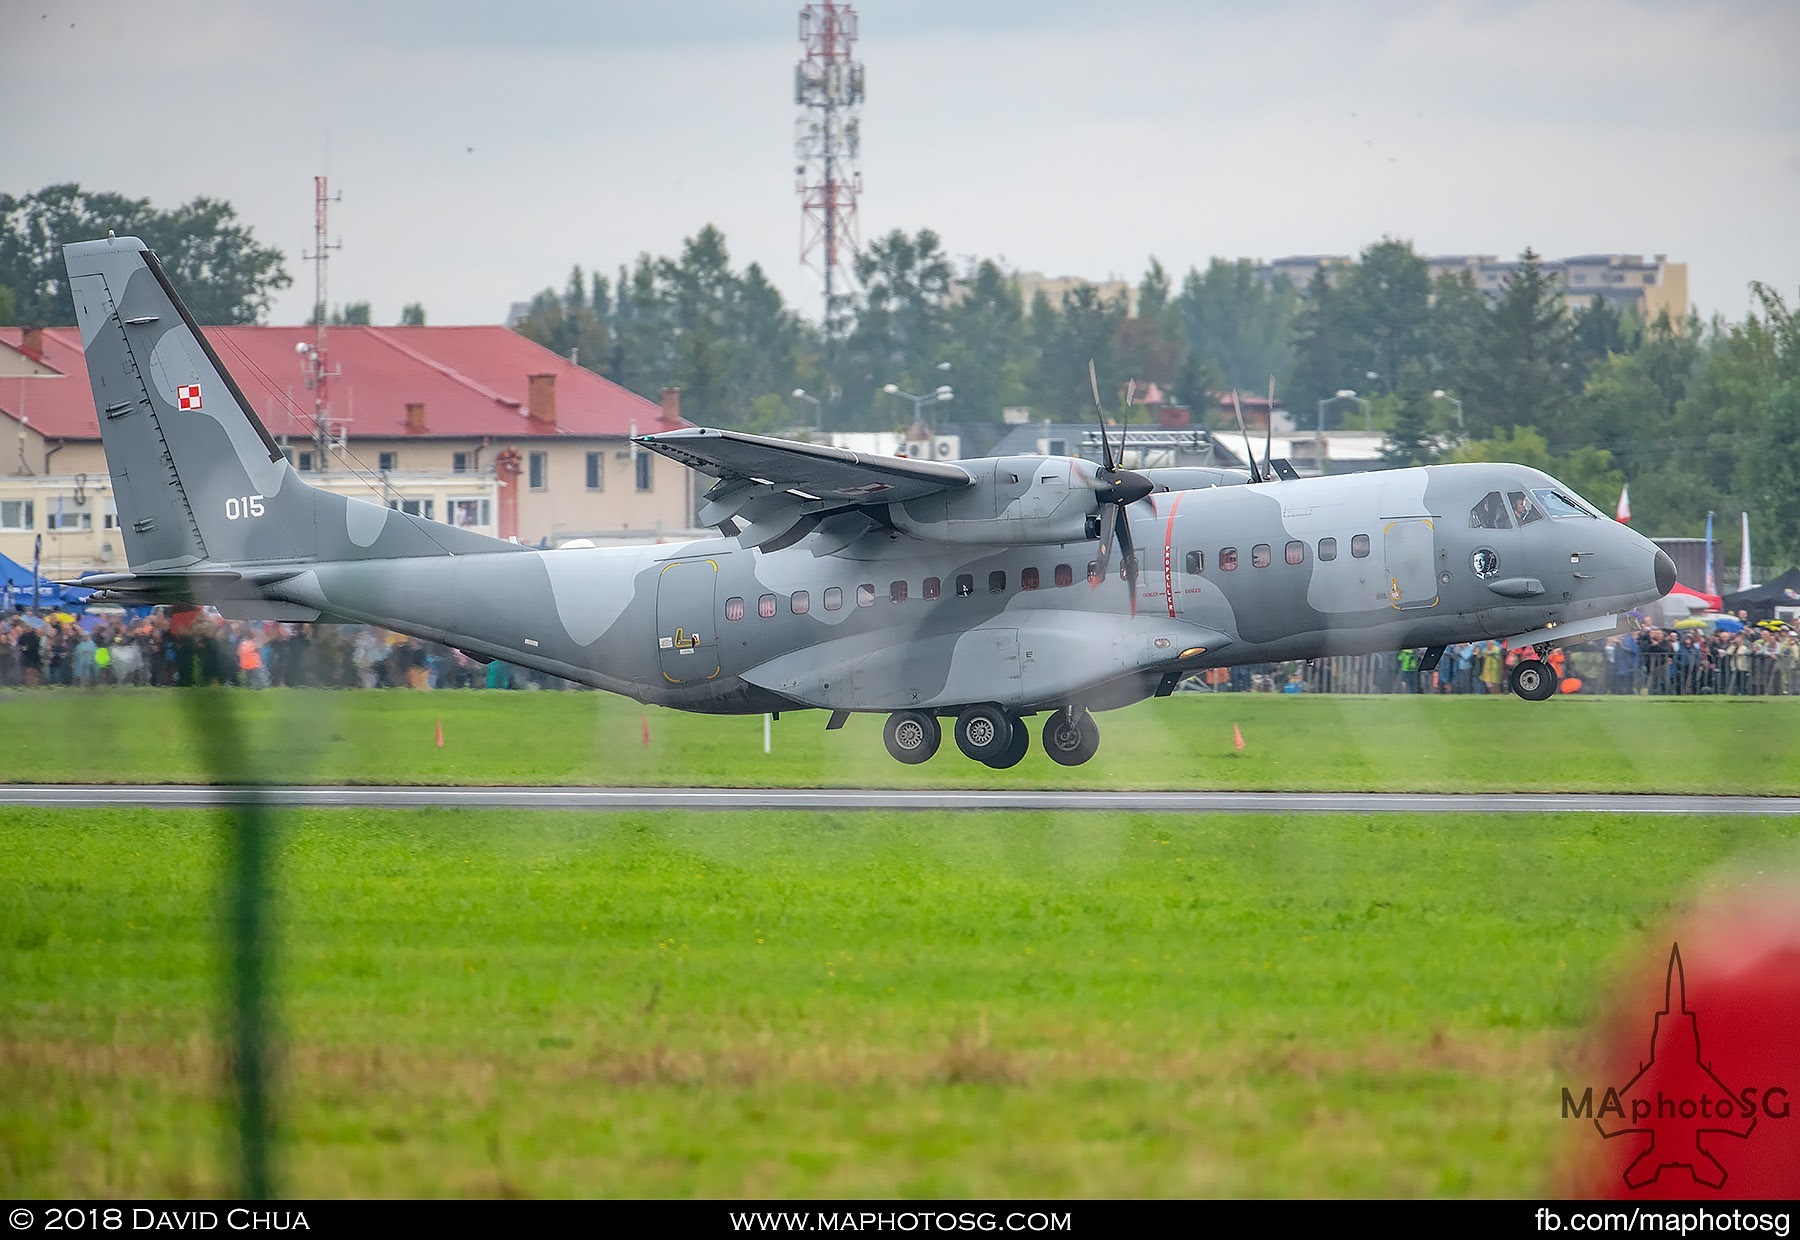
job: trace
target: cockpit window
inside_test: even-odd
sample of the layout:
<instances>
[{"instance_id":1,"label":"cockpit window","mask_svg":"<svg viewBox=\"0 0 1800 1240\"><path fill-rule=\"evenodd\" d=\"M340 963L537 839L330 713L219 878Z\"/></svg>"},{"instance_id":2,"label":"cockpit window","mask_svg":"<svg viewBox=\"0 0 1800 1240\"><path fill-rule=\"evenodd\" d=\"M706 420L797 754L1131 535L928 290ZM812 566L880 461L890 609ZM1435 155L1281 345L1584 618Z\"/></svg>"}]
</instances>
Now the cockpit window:
<instances>
[{"instance_id":1,"label":"cockpit window","mask_svg":"<svg viewBox=\"0 0 1800 1240\"><path fill-rule=\"evenodd\" d=\"M1543 519L1543 512L1525 491L1509 491L1508 496L1510 510L1515 523L1522 527Z\"/></svg>"},{"instance_id":2,"label":"cockpit window","mask_svg":"<svg viewBox=\"0 0 1800 1240\"><path fill-rule=\"evenodd\" d=\"M1569 497L1558 491L1551 489L1537 489L1532 493L1551 518L1591 518L1592 514Z\"/></svg>"},{"instance_id":3,"label":"cockpit window","mask_svg":"<svg viewBox=\"0 0 1800 1240\"><path fill-rule=\"evenodd\" d=\"M1508 516L1507 504L1499 491L1491 491L1471 509L1469 516L1469 527L1479 529L1510 529L1512 523Z\"/></svg>"}]
</instances>

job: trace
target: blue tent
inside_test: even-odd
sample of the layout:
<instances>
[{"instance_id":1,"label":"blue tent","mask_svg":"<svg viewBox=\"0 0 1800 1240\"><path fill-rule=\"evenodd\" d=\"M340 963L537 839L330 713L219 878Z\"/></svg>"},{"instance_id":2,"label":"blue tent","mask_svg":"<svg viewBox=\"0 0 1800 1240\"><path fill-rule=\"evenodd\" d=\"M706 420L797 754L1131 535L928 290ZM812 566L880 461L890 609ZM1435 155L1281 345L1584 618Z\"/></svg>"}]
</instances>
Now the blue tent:
<instances>
[{"instance_id":1,"label":"blue tent","mask_svg":"<svg viewBox=\"0 0 1800 1240\"><path fill-rule=\"evenodd\" d=\"M0 605L9 613L20 608L30 608L33 604L33 586L36 582L38 607L80 607L91 594L91 590L74 587L64 587L47 579L35 576L30 569L0 554Z\"/></svg>"}]
</instances>

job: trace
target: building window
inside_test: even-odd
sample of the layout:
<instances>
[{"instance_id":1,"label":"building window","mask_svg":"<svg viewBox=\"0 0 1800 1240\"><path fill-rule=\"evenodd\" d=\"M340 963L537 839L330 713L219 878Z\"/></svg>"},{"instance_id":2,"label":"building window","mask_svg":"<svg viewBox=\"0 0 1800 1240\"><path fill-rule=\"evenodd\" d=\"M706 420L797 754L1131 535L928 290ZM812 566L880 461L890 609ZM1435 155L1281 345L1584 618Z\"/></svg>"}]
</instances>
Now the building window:
<instances>
[{"instance_id":1,"label":"building window","mask_svg":"<svg viewBox=\"0 0 1800 1240\"><path fill-rule=\"evenodd\" d=\"M1222 548L1218 556L1218 569L1222 572L1236 571L1238 556L1237 549L1233 547Z\"/></svg>"},{"instance_id":2,"label":"building window","mask_svg":"<svg viewBox=\"0 0 1800 1240\"><path fill-rule=\"evenodd\" d=\"M315 468L315 454L311 451L300 451L297 455L295 468L302 472L313 472Z\"/></svg>"},{"instance_id":3,"label":"building window","mask_svg":"<svg viewBox=\"0 0 1800 1240\"><path fill-rule=\"evenodd\" d=\"M428 499L397 499L389 501L388 507L409 515L432 519L434 515L434 500Z\"/></svg>"},{"instance_id":4,"label":"building window","mask_svg":"<svg viewBox=\"0 0 1800 1240\"><path fill-rule=\"evenodd\" d=\"M941 594L941 579L937 577L927 577L922 584L922 595L925 600L929 601L938 599Z\"/></svg>"},{"instance_id":5,"label":"building window","mask_svg":"<svg viewBox=\"0 0 1800 1240\"><path fill-rule=\"evenodd\" d=\"M1305 543L1296 540L1287 542L1284 551L1286 563L1290 565L1300 565L1304 563L1305 557Z\"/></svg>"},{"instance_id":6,"label":"building window","mask_svg":"<svg viewBox=\"0 0 1800 1240\"><path fill-rule=\"evenodd\" d=\"M1252 562L1254 568L1265 568L1269 566L1272 560L1272 553L1269 544L1256 544L1252 550Z\"/></svg>"},{"instance_id":7,"label":"building window","mask_svg":"<svg viewBox=\"0 0 1800 1240\"><path fill-rule=\"evenodd\" d=\"M596 491L603 490L604 478L604 452L591 451L586 454L586 465L585 484L587 489Z\"/></svg>"},{"instance_id":8,"label":"building window","mask_svg":"<svg viewBox=\"0 0 1800 1240\"><path fill-rule=\"evenodd\" d=\"M826 589L824 593L823 602L826 611L835 611L841 609L843 602L843 592L841 588L833 586Z\"/></svg>"},{"instance_id":9,"label":"building window","mask_svg":"<svg viewBox=\"0 0 1800 1240\"><path fill-rule=\"evenodd\" d=\"M898 604L906 601L908 594L908 583L903 580L897 580L890 583L890 602Z\"/></svg>"},{"instance_id":10,"label":"building window","mask_svg":"<svg viewBox=\"0 0 1800 1240\"><path fill-rule=\"evenodd\" d=\"M30 530L35 528L34 519L34 500L6 500L0 502L0 529L15 530Z\"/></svg>"},{"instance_id":11,"label":"building window","mask_svg":"<svg viewBox=\"0 0 1800 1240\"><path fill-rule=\"evenodd\" d=\"M92 513L82 508L82 510L66 510L47 513L45 529L56 532L92 529Z\"/></svg>"},{"instance_id":12,"label":"building window","mask_svg":"<svg viewBox=\"0 0 1800 1240\"><path fill-rule=\"evenodd\" d=\"M536 451L529 453L529 488L535 491L542 491L547 489L547 453Z\"/></svg>"},{"instance_id":13,"label":"building window","mask_svg":"<svg viewBox=\"0 0 1800 1240\"><path fill-rule=\"evenodd\" d=\"M1035 590L1039 588L1040 580L1039 570L1035 567L1028 567L1021 570L1020 579L1020 589L1025 590Z\"/></svg>"},{"instance_id":14,"label":"building window","mask_svg":"<svg viewBox=\"0 0 1800 1240\"><path fill-rule=\"evenodd\" d=\"M645 451L641 451L636 454L635 465L635 483L637 491L646 492L653 489L653 478L652 467L654 458L652 453Z\"/></svg>"},{"instance_id":15,"label":"building window","mask_svg":"<svg viewBox=\"0 0 1800 1240\"><path fill-rule=\"evenodd\" d=\"M725 617L727 621L737 621L742 619L745 613L745 604L743 598L734 596L727 599L725 607Z\"/></svg>"},{"instance_id":16,"label":"building window","mask_svg":"<svg viewBox=\"0 0 1800 1240\"><path fill-rule=\"evenodd\" d=\"M471 458L470 453L461 451L452 453L452 473L465 473L470 472L470 466Z\"/></svg>"},{"instance_id":17,"label":"building window","mask_svg":"<svg viewBox=\"0 0 1800 1240\"><path fill-rule=\"evenodd\" d=\"M1067 440L1062 438L1051 438L1046 441L1046 456L1069 456Z\"/></svg>"},{"instance_id":18,"label":"building window","mask_svg":"<svg viewBox=\"0 0 1800 1240\"><path fill-rule=\"evenodd\" d=\"M454 499L449 501L449 523L455 526L464 528L491 525L490 501L486 499Z\"/></svg>"},{"instance_id":19,"label":"building window","mask_svg":"<svg viewBox=\"0 0 1800 1240\"><path fill-rule=\"evenodd\" d=\"M1366 558L1370 553L1370 537L1365 534L1354 535L1351 541L1351 553L1354 558Z\"/></svg>"},{"instance_id":20,"label":"building window","mask_svg":"<svg viewBox=\"0 0 1800 1240\"><path fill-rule=\"evenodd\" d=\"M1191 575L1201 575L1204 570L1204 557L1202 551L1195 550L1187 552L1186 559L1186 572Z\"/></svg>"},{"instance_id":21,"label":"building window","mask_svg":"<svg viewBox=\"0 0 1800 1240\"><path fill-rule=\"evenodd\" d=\"M378 453L378 471L382 473L389 473L397 470L397 452L391 451L383 451Z\"/></svg>"},{"instance_id":22,"label":"building window","mask_svg":"<svg viewBox=\"0 0 1800 1240\"><path fill-rule=\"evenodd\" d=\"M763 618L773 618L776 614L777 607L775 594L769 593L760 596L758 602L758 615Z\"/></svg>"},{"instance_id":23,"label":"building window","mask_svg":"<svg viewBox=\"0 0 1800 1240\"><path fill-rule=\"evenodd\" d=\"M860 608L872 606L875 600L875 589L872 583L862 583L856 587L856 605Z\"/></svg>"},{"instance_id":24,"label":"building window","mask_svg":"<svg viewBox=\"0 0 1800 1240\"><path fill-rule=\"evenodd\" d=\"M1319 561L1326 562L1335 560L1337 553L1337 547L1336 538L1326 537L1319 540L1317 555Z\"/></svg>"},{"instance_id":25,"label":"building window","mask_svg":"<svg viewBox=\"0 0 1800 1240\"><path fill-rule=\"evenodd\" d=\"M1003 594L1006 590L1006 573L1001 569L990 572L988 580L988 589L991 594Z\"/></svg>"},{"instance_id":26,"label":"building window","mask_svg":"<svg viewBox=\"0 0 1800 1240\"><path fill-rule=\"evenodd\" d=\"M793 615L806 615L810 610L810 595L808 591L795 591L791 598L791 610Z\"/></svg>"},{"instance_id":27,"label":"building window","mask_svg":"<svg viewBox=\"0 0 1800 1240\"><path fill-rule=\"evenodd\" d=\"M1073 579L1072 566L1065 564L1060 564L1055 567L1054 576L1055 587L1066 587L1071 585Z\"/></svg>"}]
</instances>

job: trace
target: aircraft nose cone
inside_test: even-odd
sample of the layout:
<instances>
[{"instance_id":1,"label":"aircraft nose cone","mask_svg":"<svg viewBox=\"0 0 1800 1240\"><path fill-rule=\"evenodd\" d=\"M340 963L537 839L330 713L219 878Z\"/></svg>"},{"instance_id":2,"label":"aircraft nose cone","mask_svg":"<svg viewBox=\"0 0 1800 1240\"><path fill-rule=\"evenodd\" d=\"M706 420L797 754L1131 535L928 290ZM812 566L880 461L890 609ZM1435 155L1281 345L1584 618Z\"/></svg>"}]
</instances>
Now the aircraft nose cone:
<instances>
[{"instance_id":1,"label":"aircraft nose cone","mask_svg":"<svg viewBox=\"0 0 1800 1240\"><path fill-rule=\"evenodd\" d=\"M1667 595L1674 587L1677 577L1676 566L1666 551L1659 549L1655 557L1655 583L1659 596Z\"/></svg>"}]
</instances>

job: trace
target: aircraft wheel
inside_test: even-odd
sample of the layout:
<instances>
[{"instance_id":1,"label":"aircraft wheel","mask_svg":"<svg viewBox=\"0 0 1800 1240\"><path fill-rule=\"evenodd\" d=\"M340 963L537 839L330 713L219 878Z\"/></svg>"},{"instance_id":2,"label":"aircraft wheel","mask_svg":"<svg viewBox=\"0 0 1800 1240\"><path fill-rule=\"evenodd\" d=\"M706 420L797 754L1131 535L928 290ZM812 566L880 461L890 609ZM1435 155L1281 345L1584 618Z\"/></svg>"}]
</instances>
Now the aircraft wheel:
<instances>
[{"instance_id":1,"label":"aircraft wheel","mask_svg":"<svg viewBox=\"0 0 1800 1240\"><path fill-rule=\"evenodd\" d=\"M1519 661L1511 670L1508 679L1511 690L1521 698L1530 701L1540 701L1548 699L1556 693L1557 683L1550 666L1538 658Z\"/></svg>"},{"instance_id":2,"label":"aircraft wheel","mask_svg":"<svg viewBox=\"0 0 1800 1240\"><path fill-rule=\"evenodd\" d=\"M987 765L995 769L1005 769L1015 766L1025 757L1030 747L1030 737L1028 728L1024 720L1017 716L1010 716L1011 738L1005 750L998 756L984 760Z\"/></svg>"},{"instance_id":3,"label":"aircraft wheel","mask_svg":"<svg viewBox=\"0 0 1800 1240\"><path fill-rule=\"evenodd\" d=\"M936 716L925 712L907 710L891 713L884 727L884 741L889 754L903 764L920 764L931 758L938 750L941 740L941 729Z\"/></svg>"},{"instance_id":4,"label":"aircraft wheel","mask_svg":"<svg viewBox=\"0 0 1800 1240\"><path fill-rule=\"evenodd\" d=\"M958 717L955 728L955 740L960 750L969 758L985 763L996 759L1006 752L1011 743L1013 727L1009 716L996 705L983 704L967 707Z\"/></svg>"},{"instance_id":5,"label":"aircraft wheel","mask_svg":"<svg viewBox=\"0 0 1800 1240\"><path fill-rule=\"evenodd\" d=\"M1068 710L1056 710L1046 719L1042 733L1043 748L1050 758L1061 765L1074 766L1085 763L1096 754L1100 740L1099 726L1086 711L1081 711L1071 720Z\"/></svg>"}]
</instances>

